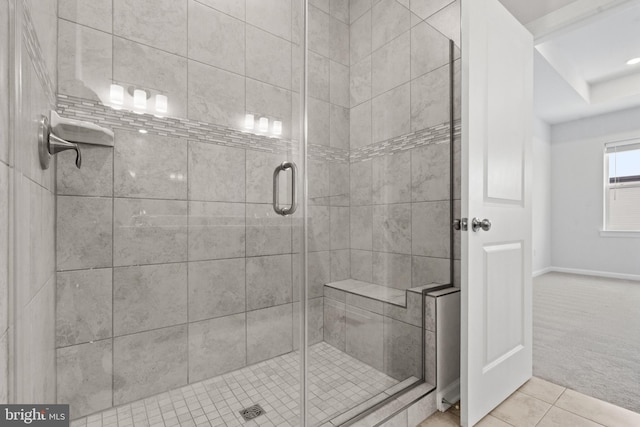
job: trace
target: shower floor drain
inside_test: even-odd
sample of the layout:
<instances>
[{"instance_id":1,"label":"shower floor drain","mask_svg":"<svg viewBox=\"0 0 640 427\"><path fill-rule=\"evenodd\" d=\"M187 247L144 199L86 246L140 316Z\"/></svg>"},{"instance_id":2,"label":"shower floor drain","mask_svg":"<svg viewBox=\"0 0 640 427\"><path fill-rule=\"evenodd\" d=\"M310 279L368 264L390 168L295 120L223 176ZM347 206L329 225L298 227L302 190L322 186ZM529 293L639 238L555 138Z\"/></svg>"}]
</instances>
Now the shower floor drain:
<instances>
[{"instance_id":1,"label":"shower floor drain","mask_svg":"<svg viewBox=\"0 0 640 427\"><path fill-rule=\"evenodd\" d=\"M257 404L250 407L244 409L240 411L239 412L246 421L252 420L265 413L265 410L258 404Z\"/></svg>"}]
</instances>

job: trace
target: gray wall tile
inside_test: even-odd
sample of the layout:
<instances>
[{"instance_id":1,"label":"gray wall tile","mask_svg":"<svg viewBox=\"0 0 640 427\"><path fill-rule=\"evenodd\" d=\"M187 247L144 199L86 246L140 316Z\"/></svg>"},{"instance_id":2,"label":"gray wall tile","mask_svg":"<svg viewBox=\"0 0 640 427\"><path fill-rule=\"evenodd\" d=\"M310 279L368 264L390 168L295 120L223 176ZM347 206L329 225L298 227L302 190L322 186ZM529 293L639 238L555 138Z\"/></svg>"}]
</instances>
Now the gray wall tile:
<instances>
[{"instance_id":1,"label":"gray wall tile","mask_svg":"<svg viewBox=\"0 0 640 427\"><path fill-rule=\"evenodd\" d=\"M349 67L334 61L330 61L330 99L331 103L347 108L350 106L350 93L349 86L350 82L349 73Z\"/></svg>"},{"instance_id":2,"label":"gray wall tile","mask_svg":"<svg viewBox=\"0 0 640 427\"><path fill-rule=\"evenodd\" d=\"M113 37L113 79L124 84L145 88L160 88L169 99L167 115L172 116L185 117L187 110L187 59L167 52L117 37Z\"/></svg>"},{"instance_id":3,"label":"gray wall tile","mask_svg":"<svg viewBox=\"0 0 640 427\"><path fill-rule=\"evenodd\" d=\"M104 340L85 344L71 346L57 350L57 402L70 405L70 418L76 418L112 407L112 340Z\"/></svg>"},{"instance_id":4,"label":"gray wall tile","mask_svg":"<svg viewBox=\"0 0 640 427\"><path fill-rule=\"evenodd\" d=\"M383 316L351 306L346 306L346 353L381 371L384 369L384 358L383 349L384 345L383 336Z\"/></svg>"},{"instance_id":5,"label":"gray wall tile","mask_svg":"<svg viewBox=\"0 0 640 427\"><path fill-rule=\"evenodd\" d=\"M351 248L355 249L368 250L372 250L373 222L373 208L370 206L353 206L350 210L350 234Z\"/></svg>"},{"instance_id":6,"label":"gray wall tile","mask_svg":"<svg viewBox=\"0 0 640 427\"><path fill-rule=\"evenodd\" d=\"M395 0L382 0L374 3L372 11L372 48L375 50L392 40L410 28L410 11L405 7Z\"/></svg>"},{"instance_id":7,"label":"gray wall tile","mask_svg":"<svg viewBox=\"0 0 640 427\"><path fill-rule=\"evenodd\" d=\"M346 329L346 319L345 302L339 302L329 298L325 298L324 303L324 341L342 351L346 351L346 337L345 333Z\"/></svg>"},{"instance_id":8,"label":"gray wall tile","mask_svg":"<svg viewBox=\"0 0 640 427\"><path fill-rule=\"evenodd\" d=\"M91 196L100 196L111 197L113 193L113 148L96 146L85 144L81 146L82 154L82 163L83 167L79 169L75 167L75 153L68 151L57 154L56 175L56 192L60 195Z\"/></svg>"},{"instance_id":9,"label":"gray wall tile","mask_svg":"<svg viewBox=\"0 0 640 427\"><path fill-rule=\"evenodd\" d=\"M348 66L350 61L349 42L350 34L348 25L339 19L332 16L329 19L329 56L331 60L338 62L344 65Z\"/></svg>"},{"instance_id":10,"label":"gray wall tile","mask_svg":"<svg viewBox=\"0 0 640 427\"><path fill-rule=\"evenodd\" d=\"M449 241L449 223L448 219L449 201L445 202L434 202L416 203L412 204L412 254L417 255L435 257L448 258L450 254Z\"/></svg>"},{"instance_id":11,"label":"gray wall tile","mask_svg":"<svg viewBox=\"0 0 640 427\"><path fill-rule=\"evenodd\" d=\"M93 269L64 272L58 273L56 283L56 345L60 347L112 337L112 269Z\"/></svg>"},{"instance_id":12,"label":"gray wall tile","mask_svg":"<svg viewBox=\"0 0 640 427\"><path fill-rule=\"evenodd\" d=\"M377 157L372 160L372 201L376 204L411 202L411 153L408 151L385 156Z\"/></svg>"},{"instance_id":13,"label":"gray wall tile","mask_svg":"<svg viewBox=\"0 0 640 427\"><path fill-rule=\"evenodd\" d=\"M342 249L349 249L350 241L350 235L349 231L350 223L350 209L347 207L330 207L330 222L331 244L331 250Z\"/></svg>"},{"instance_id":14,"label":"gray wall tile","mask_svg":"<svg viewBox=\"0 0 640 427\"><path fill-rule=\"evenodd\" d=\"M309 50L308 55L308 96L319 99L319 100L328 101L330 100L330 63L331 61L327 58L319 54ZM331 88L333 91L333 80L331 82ZM333 79L333 73L331 73L331 78ZM332 92L331 96L334 96Z\"/></svg>"},{"instance_id":15,"label":"gray wall tile","mask_svg":"<svg viewBox=\"0 0 640 427\"><path fill-rule=\"evenodd\" d=\"M220 124L231 127L238 128L244 119L245 107L245 77L236 74L190 60L188 64L188 110L187 114L189 119Z\"/></svg>"},{"instance_id":16,"label":"gray wall tile","mask_svg":"<svg viewBox=\"0 0 640 427\"><path fill-rule=\"evenodd\" d=\"M119 197L154 198L187 200L187 141L178 139L138 133L118 131L114 148L114 196Z\"/></svg>"},{"instance_id":17,"label":"gray wall tile","mask_svg":"<svg viewBox=\"0 0 640 427\"><path fill-rule=\"evenodd\" d=\"M219 146L211 144L189 141L189 196L190 200L237 202L245 202L245 151L240 149Z\"/></svg>"},{"instance_id":18,"label":"gray wall tile","mask_svg":"<svg viewBox=\"0 0 640 427\"><path fill-rule=\"evenodd\" d=\"M372 96L376 96L396 87L408 82L411 76L410 74L411 44L410 32L406 31L401 35L374 51L371 57L372 65ZM390 0L395 3L395 0Z\"/></svg>"},{"instance_id":19,"label":"gray wall tile","mask_svg":"<svg viewBox=\"0 0 640 427\"><path fill-rule=\"evenodd\" d=\"M188 237L188 257L190 261L241 257L245 256L246 237L245 214L245 205L240 203L204 202L189 202Z\"/></svg>"},{"instance_id":20,"label":"gray wall tile","mask_svg":"<svg viewBox=\"0 0 640 427\"><path fill-rule=\"evenodd\" d=\"M422 147L417 148L411 151L411 179L412 201L416 202L423 201L429 201L448 200L450 196L449 186L450 180L449 143L444 144L432 144Z\"/></svg>"},{"instance_id":21,"label":"gray wall tile","mask_svg":"<svg viewBox=\"0 0 640 427\"><path fill-rule=\"evenodd\" d=\"M56 218L57 230L56 249L58 270L107 267L112 266L112 200L104 198L72 197L67 196L57 196L57 214Z\"/></svg>"},{"instance_id":22,"label":"gray wall tile","mask_svg":"<svg viewBox=\"0 0 640 427\"><path fill-rule=\"evenodd\" d=\"M345 150L349 149L350 118L349 109L334 105L330 105L330 146L333 147Z\"/></svg>"},{"instance_id":23,"label":"gray wall tile","mask_svg":"<svg viewBox=\"0 0 640 427\"><path fill-rule=\"evenodd\" d=\"M113 404L117 405L176 388L186 384L188 375L187 366L188 362L187 349L187 326L183 325L114 338L113 350L114 356L114 374L113 383L114 387Z\"/></svg>"},{"instance_id":24,"label":"gray wall tile","mask_svg":"<svg viewBox=\"0 0 640 427\"><path fill-rule=\"evenodd\" d=\"M166 264L115 268L113 272L113 309L114 335L117 336L181 324L187 322L187 263L178 263L176 264Z\"/></svg>"},{"instance_id":25,"label":"gray wall tile","mask_svg":"<svg viewBox=\"0 0 640 427\"><path fill-rule=\"evenodd\" d=\"M351 278L362 281L368 282L372 282L372 251L354 250L352 248L350 257L351 259Z\"/></svg>"},{"instance_id":26,"label":"gray wall tile","mask_svg":"<svg viewBox=\"0 0 640 427\"><path fill-rule=\"evenodd\" d=\"M291 43L288 41L252 26L246 26L246 76L270 84L287 89L291 89Z\"/></svg>"},{"instance_id":27,"label":"gray wall tile","mask_svg":"<svg viewBox=\"0 0 640 427\"><path fill-rule=\"evenodd\" d=\"M246 248L247 256L252 256L269 255L290 253L292 244L291 233L292 233L290 217L284 217L275 213L271 204L246 204Z\"/></svg>"},{"instance_id":28,"label":"gray wall tile","mask_svg":"<svg viewBox=\"0 0 640 427\"><path fill-rule=\"evenodd\" d=\"M256 363L292 351L293 346L292 335L292 303L283 305L259 310L247 312L247 363Z\"/></svg>"},{"instance_id":29,"label":"gray wall tile","mask_svg":"<svg viewBox=\"0 0 640 427\"><path fill-rule=\"evenodd\" d=\"M233 315L189 324L189 381L194 382L217 376L246 366L246 326L245 313Z\"/></svg>"},{"instance_id":30,"label":"gray wall tile","mask_svg":"<svg viewBox=\"0 0 640 427\"><path fill-rule=\"evenodd\" d=\"M415 79L411 83L411 130L414 131L434 126L448 121L449 117L449 111L448 106L449 100L448 67L444 66Z\"/></svg>"},{"instance_id":31,"label":"gray wall tile","mask_svg":"<svg viewBox=\"0 0 640 427\"><path fill-rule=\"evenodd\" d=\"M266 256L247 258L246 263L246 288L247 310L254 310L276 306L292 302L292 272L291 274L292 262L291 255L286 255Z\"/></svg>"},{"instance_id":32,"label":"gray wall tile","mask_svg":"<svg viewBox=\"0 0 640 427\"><path fill-rule=\"evenodd\" d=\"M351 150L365 146L372 142L372 104L370 100L350 109L350 146Z\"/></svg>"},{"instance_id":33,"label":"gray wall tile","mask_svg":"<svg viewBox=\"0 0 640 427\"><path fill-rule=\"evenodd\" d=\"M372 100L372 115L373 119L372 138L373 142L378 142L409 133L411 129L411 103L410 84L407 83L384 93Z\"/></svg>"},{"instance_id":34,"label":"gray wall tile","mask_svg":"<svg viewBox=\"0 0 640 427\"><path fill-rule=\"evenodd\" d=\"M327 251L331 249L330 242L330 210L329 206L310 206L308 209L308 245L309 251Z\"/></svg>"},{"instance_id":35,"label":"gray wall tile","mask_svg":"<svg viewBox=\"0 0 640 427\"><path fill-rule=\"evenodd\" d=\"M368 11L354 21L352 16L352 23L350 27L350 64L355 64L372 53L372 30L371 11Z\"/></svg>"},{"instance_id":36,"label":"gray wall tile","mask_svg":"<svg viewBox=\"0 0 640 427\"><path fill-rule=\"evenodd\" d=\"M412 376L420 378L422 373L422 345L421 328L411 325L386 317L384 319L384 372L396 379L402 381Z\"/></svg>"},{"instance_id":37,"label":"gray wall tile","mask_svg":"<svg viewBox=\"0 0 640 427\"><path fill-rule=\"evenodd\" d=\"M139 0L135 2L124 0L114 0L113 7L113 30L116 35L174 53L185 56L187 51L187 0Z\"/></svg>"},{"instance_id":38,"label":"gray wall tile","mask_svg":"<svg viewBox=\"0 0 640 427\"><path fill-rule=\"evenodd\" d=\"M356 63L351 65L350 70L350 105L353 107L372 98L372 56L368 55Z\"/></svg>"},{"instance_id":39,"label":"gray wall tile","mask_svg":"<svg viewBox=\"0 0 640 427\"><path fill-rule=\"evenodd\" d=\"M411 256L391 253L373 252L373 264L372 278L373 283L393 288L406 289L412 287L411 266Z\"/></svg>"},{"instance_id":40,"label":"gray wall tile","mask_svg":"<svg viewBox=\"0 0 640 427\"><path fill-rule=\"evenodd\" d=\"M329 14L313 6L309 6L308 11L308 43L309 49L325 57L330 57L330 21L331 19Z\"/></svg>"},{"instance_id":41,"label":"gray wall tile","mask_svg":"<svg viewBox=\"0 0 640 427\"><path fill-rule=\"evenodd\" d=\"M246 22L287 40L291 40L292 18L291 3L287 0L247 0L246 5Z\"/></svg>"},{"instance_id":42,"label":"gray wall tile","mask_svg":"<svg viewBox=\"0 0 640 427\"><path fill-rule=\"evenodd\" d=\"M188 52L188 58L235 73L244 74L245 70L245 23L241 20L220 12L195 1L189 0Z\"/></svg>"},{"instance_id":43,"label":"gray wall tile","mask_svg":"<svg viewBox=\"0 0 640 427\"><path fill-rule=\"evenodd\" d=\"M187 201L177 201L141 199L114 199L114 225L113 258L114 266L119 266L187 261Z\"/></svg>"},{"instance_id":44,"label":"gray wall tile","mask_svg":"<svg viewBox=\"0 0 640 427\"><path fill-rule=\"evenodd\" d=\"M330 281L333 282L347 279L351 277L350 254L350 250L337 250L335 251L331 251L330 256L330 260L331 264Z\"/></svg>"},{"instance_id":45,"label":"gray wall tile","mask_svg":"<svg viewBox=\"0 0 640 427\"><path fill-rule=\"evenodd\" d=\"M246 312L245 294L245 258L232 259L196 262L189 262L188 267L188 299L189 321L195 321L225 316L238 313Z\"/></svg>"},{"instance_id":46,"label":"gray wall tile","mask_svg":"<svg viewBox=\"0 0 640 427\"><path fill-rule=\"evenodd\" d=\"M412 236L412 213L411 204L395 204L391 205L380 205L374 206L373 213L373 251L388 252L404 254L411 254ZM420 222L425 219L418 217L414 222Z\"/></svg>"},{"instance_id":47,"label":"gray wall tile","mask_svg":"<svg viewBox=\"0 0 640 427\"><path fill-rule=\"evenodd\" d=\"M88 2L80 0L58 0L58 17L90 27L106 32L112 32L112 20L113 7L112 2Z\"/></svg>"},{"instance_id":48,"label":"gray wall tile","mask_svg":"<svg viewBox=\"0 0 640 427\"><path fill-rule=\"evenodd\" d=\"M411 28L411 77L415 78L434 70L449 63L449 41L444 35L425 22L423 22ZM427 2L416 2L419 3L429 3Z\"/></svg>"}]
</instances>

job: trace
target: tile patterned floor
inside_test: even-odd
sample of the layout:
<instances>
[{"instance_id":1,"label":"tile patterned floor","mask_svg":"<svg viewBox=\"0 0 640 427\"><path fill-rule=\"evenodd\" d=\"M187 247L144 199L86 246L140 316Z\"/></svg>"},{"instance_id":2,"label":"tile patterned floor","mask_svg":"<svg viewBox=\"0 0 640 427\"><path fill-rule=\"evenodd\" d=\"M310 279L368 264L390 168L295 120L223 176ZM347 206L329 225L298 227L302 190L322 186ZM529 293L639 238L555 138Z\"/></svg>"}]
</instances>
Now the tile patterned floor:
<instances>
[{"instance_id":1,"label":"tile patterned floor","mask_svg":"<svg viewBox=\"0 0 640 427\"><path fill-rule=\"evenodd\" d=\"M640 426L640 414L635 413L628 410L560 386L538 378L534 377L507 399L476 425L476 427L523 427L527 426L548 427L635 427ZM451 410L444 413L437 412L417 427L452 427L460 425L459 411Z\"/></svg>"},{"instance_id":2,"label":"tile patterned floor","mask_svg":"<svg viewBox=\"0 0 640 427\"><path fill-rule=\"evenodd\" d=\"M299 379L299 352L293 352L220 376L95 414L72 422L72 427L227 426L273 426L282 427L298 425ZM323 342L310 347L309 388L310 420L317 425L396 385L398 381ZM239 410L259 403L266 413L247 423L240 417Z\"/></svg>"}]
</instances>

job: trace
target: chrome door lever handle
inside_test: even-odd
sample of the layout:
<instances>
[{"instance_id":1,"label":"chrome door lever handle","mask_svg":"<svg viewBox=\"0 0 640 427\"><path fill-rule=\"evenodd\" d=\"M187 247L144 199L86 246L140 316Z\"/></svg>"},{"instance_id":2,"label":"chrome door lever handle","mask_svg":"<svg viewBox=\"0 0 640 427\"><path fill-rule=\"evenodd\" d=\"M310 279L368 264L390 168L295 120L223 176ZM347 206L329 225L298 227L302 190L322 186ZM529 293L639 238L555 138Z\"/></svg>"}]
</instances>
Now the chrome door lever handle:
<instances>
[{"instance_id":1,"label":"chrome door lever handle","mask_svg":"<svg viewBox=\"0 0 640 427\"><path fill-rule=\"evenodd\" d=\"M490 221L491 220L486 219L480 220L477 218L473 218L472 221L472 232L476 232L480 229L485 230L483 231L488 231L490 230L492 225Z\"/></svg>"}]
</instances>

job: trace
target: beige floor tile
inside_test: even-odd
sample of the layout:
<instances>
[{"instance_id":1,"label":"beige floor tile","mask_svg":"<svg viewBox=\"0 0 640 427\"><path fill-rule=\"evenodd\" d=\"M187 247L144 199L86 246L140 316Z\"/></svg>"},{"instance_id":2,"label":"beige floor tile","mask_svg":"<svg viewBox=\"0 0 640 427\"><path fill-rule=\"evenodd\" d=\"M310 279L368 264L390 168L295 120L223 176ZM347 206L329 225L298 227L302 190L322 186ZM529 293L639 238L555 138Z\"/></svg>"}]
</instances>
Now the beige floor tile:
<instances>
[{"instance_id":1,"label":"beige floor tile","mask_svg":"<svg viewBox=\"0 0 640 427\"><path fill-rule=\"evenodd\" d=\"M488 415L485 417L479 422L474 426L476 427L512 427L512 425L501 420L491 415Z\"/></svg>"},{"instance_id":2,"label":"beige floor tile","mask_svg":"<svg viewBox=\"0 0 640 427\"><path fill-rule=\"evenodd\" d=\"M611 404L582 394L571 390L566 390L554 405L558 407L596 422L608 427L636 427L640 426L640 414L621 408Z\"/></svg>"},{"instance_id":3,"label":"beige floor tile","mask_svg":"<svg viewBox=\"0 0 640 427\"><path fill-rule=\"evenodd\" d=\"M420 424L418 427L459 427L460 423L459 418L447 412L442 412L438 411Z\"/></svg>"},{"instance_id":4,"label":"beige floor tile","mask_svg":"<svg viewBox=\"0 0 640 427\"><path fill-rule=\"evenodd\" d=\"M554 406L549 411L543 418L537 426L538 427L603 427L599 424Z\"/></svg>"},{"instance_id":5,"label":"beige floor tile","mask_svg":"<svg viewBox=\"0 0 640 427\"><path fill-rule=\"evenodd\" d=\"M517 391L491 412L491 415L516 427L534 427L543 417L547 412L551 406L550 404L537 399Z\"/></svg>"},{"instance_id":6,"label":"beige floor tile","mask_svg":"<svg viewBox=\"0 0 640 427\"><path fill-rule=\"evenodd\" d=\"M566 388L536 377L532 377L529 381L522 386L518 391L553 405Z\"/></svg>"}]
</instances>

